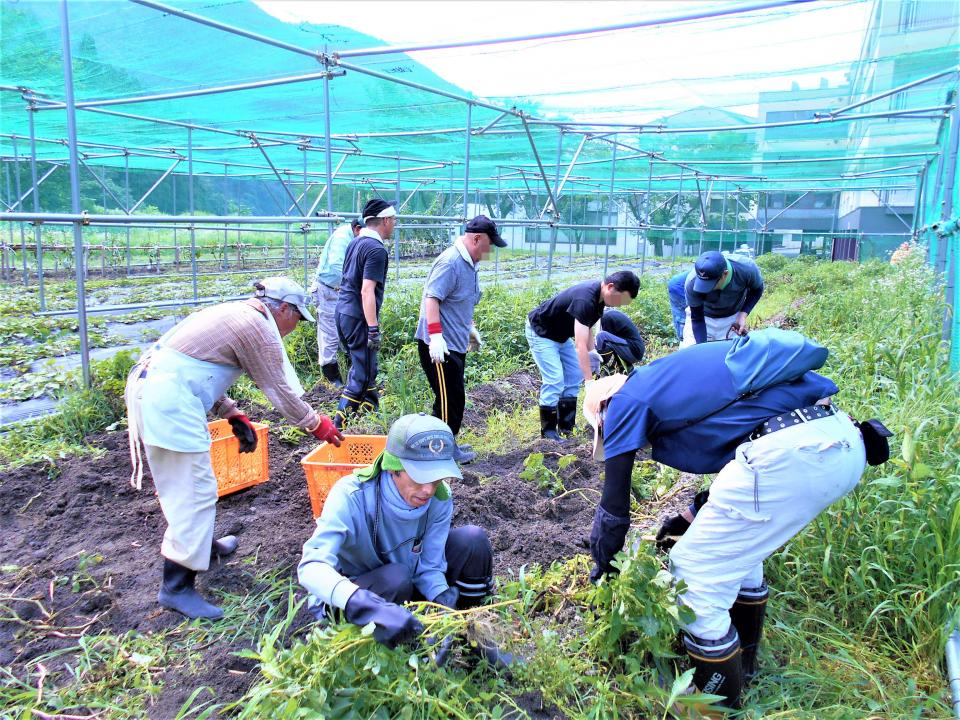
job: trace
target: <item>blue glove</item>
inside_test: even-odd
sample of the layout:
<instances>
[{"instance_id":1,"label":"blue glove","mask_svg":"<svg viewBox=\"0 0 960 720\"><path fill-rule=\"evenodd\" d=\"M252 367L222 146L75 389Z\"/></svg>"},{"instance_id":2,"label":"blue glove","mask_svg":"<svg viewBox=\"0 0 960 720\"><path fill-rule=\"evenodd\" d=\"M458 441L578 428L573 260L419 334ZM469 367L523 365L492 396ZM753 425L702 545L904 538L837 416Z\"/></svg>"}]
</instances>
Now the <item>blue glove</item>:
<instances>
[{"instance_id":1,"label":"blue glove","mask_svg":"<svg viewBox=\"0 0 960 720\"><path fill-rule=\"evenodd\" d=\"M434 598L433 602L447 607L451 609L456 609L456 606L459 599L459 590L455 587L448 587L447 589L439 594Z\"/></svg>"},{"instance_id":2,"label":"blue glove","mask_svg":"<svg viewBox=\"0 0 960 720\"><path fill-rule=\"evenodd\" d=\"M364 626L371 622L375 623L374 639L390 648L419 635L424 629L422 624L408 611L396 604L388 602L378 595L367 590L358 589L349 598L344 609L345 618L353 624Z\"/></svg>"}]
</instances>

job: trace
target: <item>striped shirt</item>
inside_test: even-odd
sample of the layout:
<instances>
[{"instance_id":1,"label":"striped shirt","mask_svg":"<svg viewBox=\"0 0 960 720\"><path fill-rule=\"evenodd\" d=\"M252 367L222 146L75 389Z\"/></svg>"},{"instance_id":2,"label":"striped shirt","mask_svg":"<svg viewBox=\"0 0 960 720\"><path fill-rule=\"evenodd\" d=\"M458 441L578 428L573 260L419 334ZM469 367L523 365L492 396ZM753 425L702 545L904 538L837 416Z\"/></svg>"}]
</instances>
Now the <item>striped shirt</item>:
<instances>
[{"instance_id":1,"label":"striped shirt","mask_svg":"<svg viewBox=\"0 0 960 720\"><path fill-rule=\"evenodd\" d=\"M265 314L270 311L256 299L225 303L205 308L191 315L179 324L164 341L165 346L199 360L241 368L267 397L274 407L292 424L305 429L314 429L319 423L319 415L296 394L286 381L283 369L284 349L274 333ZM215 412L222 418L236 407L236 403L225 395L214 406Z\"/></svg>"}]
</instances>

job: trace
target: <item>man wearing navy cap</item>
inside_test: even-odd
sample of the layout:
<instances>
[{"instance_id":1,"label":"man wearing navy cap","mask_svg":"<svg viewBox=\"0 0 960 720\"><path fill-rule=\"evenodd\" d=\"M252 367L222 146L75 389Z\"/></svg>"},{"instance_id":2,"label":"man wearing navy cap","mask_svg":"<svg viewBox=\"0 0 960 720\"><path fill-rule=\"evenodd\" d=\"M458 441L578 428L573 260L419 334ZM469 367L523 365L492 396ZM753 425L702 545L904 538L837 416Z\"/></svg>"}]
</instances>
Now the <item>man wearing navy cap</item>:
<instances>
[{"instance_id":1,"label":"man wearing navy cap","mask_svg":"<svg viewBox=\"0 0 960 720\"><path fill-rule=\"evenodd\" d=\"M336 312L345 256L348 245L360 232L362 224L359 218L354 218L348 223L341 224L331 233L320 255L314 281L308 291L313 294L317 309L317 332L319 361L325 379L339 389L343 387L337 357L339 339L336 324Z\"/></svg>"},{"instance_id":2,"label":"man wearing navy cap","mask_svg":"<svg viewBox=\"0 0 960 720\"><path fill-rule=\"evenodd\" d=\"M383 242L391 237L396 224L396 211L394 204L377 198L367 202L360 216L364 225L357 237L349 243L345 256L336 313L337 328L340 340L349 353L351 362L346 385L343 389L334 421L338 429L342 429L349 414L363 409L374 410L379 406L379 397L375 388L377 373L377 357L381 342L379 319L390 257Z\"/></svg>"},{"instance_id":3,"label":"man wearing navy cap","mask_svg":"<svg viewBox=\"0 0 960 720\"><path fill-rule=\"evenodd\" d=\"M600 356L596 359L598 366L592 370L598 375L602 366L606 375L612 372L629 373L631 369L642 361L645 353L645 345L637 327L627 315L619 310L607 309L601 317L600 328L595 340L595 351Z\"/></svg>"},{"instance_id":4,"label":"man wearing navy cap","mask_svg":"<svg viewBox=\"0 0 960 720\"><path fill-rule=\"evenodd\" d=\"M699 344L659 359L630 373L598 380L587 390L583 412L595 429L594 458L604 461L604 484L590 536L591 554L595 562L591 580L615 570L610 563L623 547L630 524L631 473L637 451L649 446L652 459L681 471L695 474L718 473L710 488L709 499L663 525L672 534L683 535L670 553L671 572L687 586L679 601L692 611L682 622L684 644L695 669L694 683L701 691L722 696L729 707L739 707L742 686L754 675L768 592L763 575L763 561L829 506L857 485L869 455L857 424L829 403L838 388L831 380L812 371L824 365L828 350L798 333L769 328L733 340Z\"/></svg>"},{"instance_id":5,"label":"man wearing navy cap","mask_svg":"<svg viewBox=\"0 0 960 720\"><path fill-rule=\"evenodd\" d=\"M424 286L416 333L420 362L435 396L433 415L447 423L455 436L459 433L463 416L465 400L464 376L466 352L479 349L482 341L473 319L474 309L481 296L477 264L489 256L491 245L506 247L507 243L501 238L494 222L482 214L467 222L465 234L439 255L430 270ZM467 445L456 445L454 458L461 463L471 462L476 456Z\"/></svg>"},{"instance_id":6,"label":"man wearing navy cap","mask_svg":"<svg viewBox=\"0 0 960 720\"><path fill-rule=\"evenodd\" d=\"M492 547L484 529L470 525L452 529L453 503L448 480L463 478L454 458L454 437L448 426L435 417L413 413L399 418L389 430L385 451L369 466L339 480L330 491L312 537L305 543L297 577L310 594L309 608L319 620L334 608L341 608L348 621L362 626L373 621L375 639L391 647L420 633L424 627L402 604L410 600L428 600L447 607L463 609L480 605L492 589Z\"/></svg>"},{"instance_id":7,"label":"man wearing navy cap","mask_svg":"<svg viewBox=\"0 0 960 720\"><path fill-rule=\"evenodd\" d=\"M727 256L718 251L708 251L699 256L695 264L694 272L689 275L684 286L687 305L687 321L684 327L681 347L709 341L727 339L730 333L743 336L747 331L747 317L761 297L764 287L760 271L751 259L741 256Z\"/></svg>"}]
</instances>

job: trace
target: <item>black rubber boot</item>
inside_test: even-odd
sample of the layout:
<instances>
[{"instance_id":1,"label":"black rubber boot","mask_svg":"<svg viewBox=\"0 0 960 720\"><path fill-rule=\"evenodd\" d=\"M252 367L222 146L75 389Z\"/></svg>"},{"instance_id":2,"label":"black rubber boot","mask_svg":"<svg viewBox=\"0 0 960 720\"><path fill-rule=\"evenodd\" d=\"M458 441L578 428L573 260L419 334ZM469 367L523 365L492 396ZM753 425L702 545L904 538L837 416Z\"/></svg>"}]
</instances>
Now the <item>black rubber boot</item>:
<instances>
[{"instance_id":1,"label":"black rubber boot","mask_svg":"<svg viewBox=\"0 0 960 720\"><path fill-rule=\"evenodd\" d=\"M239 544L238 539L233 535L227 535L218 539L214 539L211 550L211 556L222 557L228 556L235 552Z\"/></svg>"},{"instance_id":2,"label":"black rubber boot","mask_svg":"<svg viewBox=\"0 0 960 720\"><path fill-rule=\"evenodd\" d=\"M759 588L741 588L736 600L730 611L731 620L739 635L742 649L742 669L745 683L751 682L757 673L757 658L769 593L766 583L762 583Z\"/></svg>"},{"instance_id":3,"label":"black rubber boot","mask_svg":"<svg viewBox=\"0 0 960 720\"><path fill-rule=\"evenodd\" d=\"M590 574L590 580L596 584L605 573L618 572L611 565L612 560L623 548L626 536L630 526L630 516L621 517L610 514L603 507L598 505L595 515L590 535L590 545L591 555L594 561L594 566Z\"/></svg>"},{"instance_id":4,"label":"black rubber boot","mask_svg":"<svg viewBox=\"0 0 960 720\"><path fill-rule=\"evenodd\" d=\"M558 414L558 432L561 437L567 437L571 436L575 433L575 429L577 409L577 397L562 397L558 402L557 410Z\"/></svg>"},{"instance_id":5,"label":"black rubber boot","mask_svg":"<svg viewBox=\"0 0 960 720\"><path fill-rule=\"evenodd\" d=\"M695 669L693 681L697 689L704 693L719 695L726 699L718 703L732 709L739 709L741 705L740 700L743 684L740 640L735 627L731 627L727 635L718 640L705 640L683 632L684 645Z\"/></svg>"},{"instance_id":6,"label":"black rubber boot","mask_svg":"<svg viewBox=\"0 0 960 720\"><path fill-rule=\"evenodd\" d=\"M191 619L199 618L217 620L223 618L223 611L218 607L208 602L201 597L194 587L196 572L165 558L163 569L163 581L158 596L158 601L161 606L178 612Z\"/></svg>"},{"instance_id":7,"label":"black rubber boot","mask_svg":"<svg viewBox=\"0 0 960 720\"><path fill-rule=\"evenodd\" d=\"M352 401L345 397L341 397L339 401L337 410L333 418L333 424L338 430L343 431L347 418L351 412L357 412L360 404L356 401Z\"/></svg>"},{"instance_id":8,"label":"black rubber boot","mask_svg":"<svg viewBox=\"0 0 960 720\"><path fill-rule=\"evenodd\" d=\"M324 378L336 388L340 390L343 386L343 382L338 363L334 362L323 366L321 368Z\"/></svg>"},{"instance_id":9,"label":"black rubber boot","mask_svg":"<svg viewBox=\"0 0 960 720\"><path fill-rule=\"evenodd\" d=\"M540 412L541 434L541 438L559 441L561 438L557 432L558 418L558 411L557 406L545 406L541 405L539 408Z\"/></svg>"}]
</instances>

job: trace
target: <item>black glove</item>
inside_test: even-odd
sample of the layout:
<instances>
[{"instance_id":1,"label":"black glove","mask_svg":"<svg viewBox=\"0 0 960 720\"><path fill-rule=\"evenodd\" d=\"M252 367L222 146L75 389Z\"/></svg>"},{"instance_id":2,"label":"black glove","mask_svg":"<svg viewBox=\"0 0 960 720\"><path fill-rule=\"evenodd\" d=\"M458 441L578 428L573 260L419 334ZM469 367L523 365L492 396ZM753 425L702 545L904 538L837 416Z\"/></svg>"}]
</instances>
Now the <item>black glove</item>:
<instances>
[{"instance_id":1,"label":"black glove","mask_svg":"<svg viewBox=\"0 0 960 720\"><path fill-rule=\"evenodd\" d=\"M454 587L448 587L447 589L439 594L434 598L433 602L447 607L451 609L456 609L457 603L459 599L459 590Z\"/></svg>"},{"instance_id":2,"label":"black glove","mask_svg":"<svg viewBox=\"0 0 960 720\"><path fill-rule=\"evenodd\" d=\"M227 419L230 425L234 434L239 440L239 453L250 453L255 451L258 441L256 430L247 416L243 414L239 414Z\"/></svg>"},{"instance_id":3,"label":"black glove","mask_svg":"<svg viewBox=\"0 0 960 720\"><path fill-rule=\"evenodd\" d=\"M673 547L676 541L674 538L684 534L689 528L691 523L679 514L666 520L659 529L656 536L656 545L657 549L666 551Z\"/></svg>"},{"instance_id":4,"label":"black glove","mask_svg":"<svg viewBox=\"0 0 960 720\"><path fill-rule=\"evenodd\" d=\"M373 351L378 351L381 346L381 336L379 326L368 326L367 348Z\"/></svg>"},{"instance_id":5,"label":"black glove","mask_svg":"<svg viewBox=\"0 0 960 720\"><path fill-rule=\"evenodd\" d=\"M378 595L367 590L358 589L350 597L344 609L345 618L353 624L364 626L371 622L375 623L376 627L373 634L375 640L391 648L420 634L424 628L412 613L398 605L388 602Z\"/></svg>"}]
</instances>

